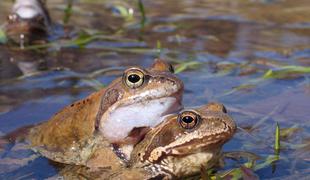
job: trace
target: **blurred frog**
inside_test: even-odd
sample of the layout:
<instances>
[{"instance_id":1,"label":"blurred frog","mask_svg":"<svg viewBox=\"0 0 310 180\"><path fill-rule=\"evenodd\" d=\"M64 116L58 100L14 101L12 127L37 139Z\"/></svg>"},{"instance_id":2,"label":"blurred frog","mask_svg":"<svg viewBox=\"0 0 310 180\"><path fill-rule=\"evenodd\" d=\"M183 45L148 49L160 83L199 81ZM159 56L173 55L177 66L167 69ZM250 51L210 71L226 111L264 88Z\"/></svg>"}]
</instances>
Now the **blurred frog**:
<instances>
[{"instance_id":1,"label":"blurred frog","mask_svg":"<svg viewBox=\"0 0 310 180\"><path fill-rule=\"evenodd\" d=\"M6 35L11 42L18 44L22 47L26 44L36 44L45 43L46 39L52 28L52 24L51 19L45 5L45 1L39 0L15 0L11 13L8 17L6 24L4 26L4 30L6 33Z\"/></svg>"}]
</instances>

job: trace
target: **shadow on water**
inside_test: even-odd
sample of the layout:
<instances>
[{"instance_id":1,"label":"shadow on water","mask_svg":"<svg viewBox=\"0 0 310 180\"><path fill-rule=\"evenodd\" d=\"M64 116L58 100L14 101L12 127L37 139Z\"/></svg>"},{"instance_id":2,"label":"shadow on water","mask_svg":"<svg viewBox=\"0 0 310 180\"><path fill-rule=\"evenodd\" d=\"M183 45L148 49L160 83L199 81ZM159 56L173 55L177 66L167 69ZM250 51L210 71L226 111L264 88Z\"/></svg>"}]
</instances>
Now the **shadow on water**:
<instances>
[{"instance_id":1,"label":"shadow on water","mask_svg":"<svg viewBox=\"0 0 310 180\"><path fill-rule=\"evenodd\" d=\"M272 166L265 166L254 171L260 178L283 179L310 177L309 143L310 131L309 117L310 97L310 8L306 0L296 1L291 0L279 1L210 1L206 0L198 1L143 1L146 18L142 27L141 14L135 1L79 1L67 6L62 0L48 1L48 8L55 24L55 33L51 36L49 44L24 50L0 44L0 135L26 125L37 123L47 119L64 106L84 97L107 84L121 73L122 68L133 65L148 66L154 58L159 56L173 63L179 72L179 77L185 82L185 93L184 102L185 106L195 106L211 101L218 101L224 103L238 124L245 131L239 131L233 140L224 146L224 151L248 151L260 156L262 163L268 156L273 155L274 134L276 122L280 123L281 141L280 160L276 162L276 169L272 173ZM0 178L9 179L21 177L47 178L57 173L57 169L44 158L38 158L18 171L0 172ZM0 22L4 22L11 6L11 1L2 1L0 8ZM16 157L15 152L2 153L0 147L0 156ZM234 168L238 163L229 161L227 166ZM133 14L128 10L132 8Z\"/></svg>"}]
</instances>

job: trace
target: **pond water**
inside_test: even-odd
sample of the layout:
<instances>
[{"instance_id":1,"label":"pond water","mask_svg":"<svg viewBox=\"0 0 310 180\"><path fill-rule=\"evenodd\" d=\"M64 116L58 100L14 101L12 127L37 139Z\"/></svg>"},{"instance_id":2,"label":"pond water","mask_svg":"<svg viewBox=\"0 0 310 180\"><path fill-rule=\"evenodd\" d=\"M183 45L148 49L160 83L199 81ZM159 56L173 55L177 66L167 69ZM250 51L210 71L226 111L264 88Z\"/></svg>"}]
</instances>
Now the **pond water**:
<instances>
[{"instance_id":1,"label":"pond water","mask_svg":"<svg viewBox=\"0 0 310 180\"><path fill-rule=\"evenodd\" d=\"M154 58L160 57L173 63L180 77L185 83L184 105L188 107L201 105L211 101L218 101L225 105L240 128L234 138L224 146L224 151L238 151L251 152L261 157L258 163L264 163L274 152L275 130L277 121L280 127L281 150L279 154L280 160L256 170L253 176L262 179L310 179L310 39L310 6L308 0L237 0L233 1L225 0L214 1L210 0L186 0L182 1L172 0L143 1L145 16L144 19L136 1L92 1L84 0L74 1L71 11L67 11L67 0L46 1L54 25L54 33L49 37L52 43L44 49L22 50L4 45L0 45L0 135L10 132L26 125L38 123L47 119L63 107L86 96L112 81L116 77L120 75L122 69L132 65L138 65L146 67L151 64ZM0 163L0 179L44 179L57 174L58 167L44 158L38 158L20 169L6 168ZM4 0L0 2L0 22L4 23L12 5L12 1ZM25 155L21 153L14 153L8 149L0 151L0 157L16 157ZM228 162L227 169L241 166L235 162Z\"/></svg>"}]
</instances>

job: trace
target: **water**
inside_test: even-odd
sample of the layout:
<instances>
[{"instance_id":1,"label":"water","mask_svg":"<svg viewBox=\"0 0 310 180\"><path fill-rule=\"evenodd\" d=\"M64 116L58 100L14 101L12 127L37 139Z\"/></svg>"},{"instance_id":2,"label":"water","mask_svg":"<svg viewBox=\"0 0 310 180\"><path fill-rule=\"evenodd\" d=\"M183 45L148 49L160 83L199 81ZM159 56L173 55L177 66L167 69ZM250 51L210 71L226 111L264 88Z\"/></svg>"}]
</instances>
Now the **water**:
<instances>
[{"instance_id":1,"label":"water","mask_svg":"<svg viewBox=\"0 0 310 180\"><path fill-rule=\"evenodd\" d=\"M86 96L99 87L97 83L107 84L120 74L120 69L133 65L148 66L158 56L174 63L176 67L187 61L199 62L199 66L192 66L178 75L185 82L184 106L196 106L212 101L218 101L224 103L239 126L246 129L251 129L248 134L239 130L234 139L224 146L224 151L246 151L261 156L263 162L268 155L273 155L274 134L277 121L284 132L292 132L281 140L282 149L280 153L281 160L277 162L275 170L270 165L254 172L262 179L277 179L310 178L309 140L310 128L310 85L309 74L292 75L279 79L261 79L267 70L290 65L310 67L310 7L307 0L261 1L210 1L206 0L196 1L187 0L183 1L143 1L146 18L145 25L141 24L141 17L136 1L79 1L74 4L68 23L64 23L66 5L65 1L48 1L48 8L55 24L55 32L49 39L58 44L40 52L24 51L1 45L0 50L1 67L0 76L0 132L4 134L23 126L37 123L46 120L63 107ZM43 158L39 158L22 168L1 173L0 179L32 178L41 179L55 175L59 167ZM81 46L73 45L62 47L60 43L79 37L82 31L93 35L96 30L111 38L98 38ZM12 2L7 0L0 3L0 22L4 22ZM134 10L133 17L125 16L120 13L119 6ZM8 148L8 152L0 156L16 157ZM228 164L234 167L234 162Z\"/></svg>"}]
</instances>

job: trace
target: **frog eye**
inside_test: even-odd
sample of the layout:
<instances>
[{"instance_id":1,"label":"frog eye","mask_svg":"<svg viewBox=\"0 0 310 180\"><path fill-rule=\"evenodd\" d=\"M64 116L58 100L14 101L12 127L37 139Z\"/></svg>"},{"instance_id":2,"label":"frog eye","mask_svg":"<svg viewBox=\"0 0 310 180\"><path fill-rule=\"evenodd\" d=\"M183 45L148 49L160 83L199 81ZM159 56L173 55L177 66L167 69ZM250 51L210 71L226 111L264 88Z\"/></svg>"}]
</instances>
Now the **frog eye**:
<instances>
[{"instance_id":1,"label":"frog eye","mask_svg":"<svg viewBox=\"0 0 310 180\"><path fill-rule=\"evenodd\" d=\"M184 111L180 114L179 114L178 118L178 122L181 127L185 129L192 129L197 126L200 121L201 118L200 117L198 114L192 111Z\"/></svg>"},{"instance_id":2,"label":"frog eye","mask_svg":"<svg viewBox=\"0 0 310 180\"><path fill-rule=\"evenodd\" d=\"M143 84L144 80L144 73L141 71L137 69L132 69L130 70L124 74L123 79L126 85L131 88L134 89L139 87Z\"/></svg>"}]
</instances>

